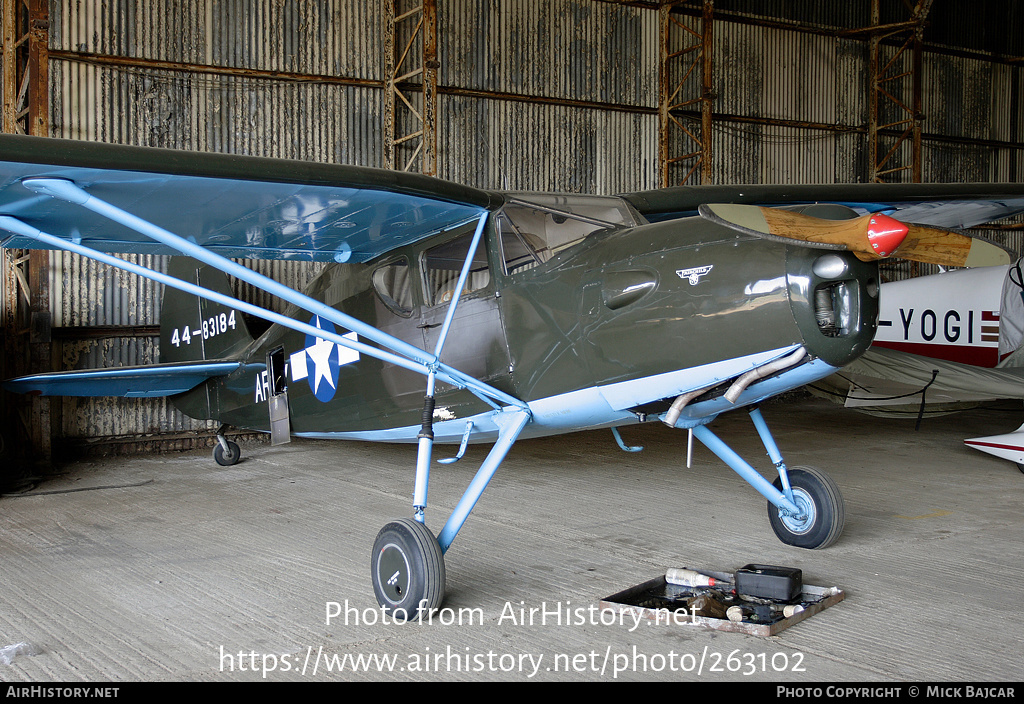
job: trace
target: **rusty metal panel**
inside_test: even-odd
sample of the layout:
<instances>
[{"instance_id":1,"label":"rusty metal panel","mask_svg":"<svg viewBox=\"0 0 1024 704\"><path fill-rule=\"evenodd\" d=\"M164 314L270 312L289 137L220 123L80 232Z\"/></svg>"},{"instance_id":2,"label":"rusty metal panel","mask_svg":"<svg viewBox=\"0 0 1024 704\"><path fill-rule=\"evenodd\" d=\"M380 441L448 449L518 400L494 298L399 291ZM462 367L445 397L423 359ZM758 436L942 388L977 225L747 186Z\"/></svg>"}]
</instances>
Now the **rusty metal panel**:
<instances>
[{"instance_id":1,"label":"rusty metal panel","mask_svg":"<svg viewBox=\"0 0 1024 704\"><path fill-rule=\"evenodd\" d=\"M997 66L991 62L962 57L931 54L926 56L923 64L924 94L923 107L929 132L956 137L970 137L982 139L1005 139L1008 115L1004 101L1002 110L994 109L1008 93L1008 66L996 76ZM998 90L1002 95L995 95Z\"/></svg>"},{"instance_id":2,"label":"rusty metal panel","mask_svg":"<svg viewBox=\"0 0 1024 704\"><path fill-rule=\"evenodd\" d=\"M762 161L757 183L833 183L837 181L836 164L836 134L822 131L770 125L763 129Z\"/></svg>"},{"instance_id":3,"label":"rusty metal panel","mask_svg":"<svg viewBox=\"0 0 1024 704\"><path fill-rule=\"evenodd\" d=\"M277 81L233 75L213 76L189 72L91 64L73 60L53 60L53 136L200 151L214 151L316 161L382 166L382 156L377 127L380 123L379 89L330 83Z\"/></svg>"},{"instance_id":4,"label":"rusty metal panel","mask_svg":"<svg viewBox=\"0 0 1024 704\"><path fill-rule=\"evenodd\" d=\"M864 123L867 106L864 63L867 58L863 42L782 28L722 21L715 26L715 120L714 129L715 148L714 179L718 183L824 183L857 181L863 169L863 137L856 129Z\"/></svg>"},{"instance_id":5,"label":"rusty metal panel","mask_svg":"<svg viewBox=\"0 0 1024 704\"><path fill-rule=\"evenodd\" d=\"M72 3L55 3L51 21L51 45L53 49L231 68L382 79L380 3L297 0L285 3L275 0L154 0L139 3L135 0L78 0Z\"/></svg>"},{"instance_id":6,"label":"rusty metal panel","mask_svg":"<svg viewBox=\"0 0 1024 704\"><path fill-rule=\"evenodd\" d=\"M1019 164L1021 160L1019 125L1023 116L1019 96L1020 67L994 63L980 58L931 54L925 56L923 69L924 89L923 106L925 132L942 137L924 140L924 180L948 182L974 182L1020 180Z\"/></svg>"},{"instance_id":7,"label":"rusty metal panel","mask_svg":"<svg viewBox=\"0 0 1024 704\"><path fill-rule=\"evenodd\" d=\"M864 78L865 55L863 42L802 32L728 22L717 22L715 29L715 113L827 125L862 123L866 102Z\"/></svg>"},{"instance_id":8,"label":"rusty metal panel","mask_svg":"<svg viewBox=\"0 0 1024 704\"><path fill-rule=\"evenodd\" d=\"M584 0L553 0L541 4L533 0L514 0L498 3L483 3L478 0L454 0L438 4L438 20L442 51L440 83L471 89L562 99L631 104L652 107L657 106L657 12L648 9Z\"/></svg>"},{"instance_id":9,"label":"rusty metal panel","mask_svg":"<svg viewBox=\"0 0 1024 704\"><path fill-rule=\"evenodd\" d=\"M855 134L777 125L737 124L719 124L715 134L717 154L714 178L716 183L776 183L781 184L850 182L855 180L859 161L863 157L862 136Z\"/></svg>"},{"instance_id":10,"label":"rusty metal panel","mask_svg":"<svg viewBox=\"0 0 1024 704\"><path fill-rule=\"evenodd\" d=\"M763 99L761 115L770 118L835 125L838 90L848 88L847 77L838 74L836 48L837 40L830 37L765 28L761 34L761 59L765 68Z\"/></svg>"},{"instance_id":11,"label":"rusty metal panel","mask_svg":"<svg viewBox=\"0 0 1024 704\"><path fill-rule=\"evenodd\" d=\"M870 20L869 6L867 2L821 2L821 0L715 0L716 12L755 18L767 18L795 25L802 24L851 29L866 26Z\"/></svg>"},{"instance_id":12,"label":"rusty metal panel","mask_svg":"<svg viewBox=\"0 0 1024 704\"><path fill-rule=\"evenodd\" d=\"M50 258L51 289L54 293L51 308L54 327L103 326L121 325L126 326L157 325L159 321L162 286L153 282L70 253L53 251ZM147 267L162 271L166 268L162 257L123 254L122 258Z\"/></svg>"},{"instance_id":13,"label":"rusty metal panel","mask_svg":"<svg viewBox=\"0 0 1024 704\"><path fill-rule=\"evenodd\" d=\"M441 153L439 176L479 187L509 190L562 190L581 193L612 193L657 187L657 117L655 113L635 114L570 106L457 96L442 96L440 110L446 117L441 126L441 144L451 145Z\"/></svg>"}]
</instances>

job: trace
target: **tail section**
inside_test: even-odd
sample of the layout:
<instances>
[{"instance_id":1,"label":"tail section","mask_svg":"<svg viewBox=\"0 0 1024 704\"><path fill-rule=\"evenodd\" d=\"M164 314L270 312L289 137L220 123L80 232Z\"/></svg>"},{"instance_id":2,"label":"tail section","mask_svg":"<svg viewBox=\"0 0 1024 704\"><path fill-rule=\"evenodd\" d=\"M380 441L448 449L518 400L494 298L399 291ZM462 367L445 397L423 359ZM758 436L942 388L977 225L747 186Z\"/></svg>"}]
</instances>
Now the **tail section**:
<instances>
[{"instance_id":1,"label":"tail section","mask_svg":"<svg viewBox=\"0 0 1024 704\"><path fill-rule=\"evenodd\" d=\"M121 397L138 398L173 397L175 405L192 418L213 418L215 405L211 403L210 380L230 375L241 367L239 356L253 340L239 311L165 287L161 328L161 360L159 364L105 369L79 370L32 375L6 381L3 386L12 392L49 396ZM187 258L172 258L168 267L169 274L225 295L231 295L227 279L222 273Z\"/></svg>"},{"instance_id":2,"label":"tail section","mask_svg":"<svg viewBox=\"0 0 1024 704\"><path fill-rule=\"evenodd\" d=\"M161 332L160 357L163 364L194 361L226 361L238 358L253 341L241 313L226 306L165 286L161 316ZM226 296L232 295L227 277L223 272L188 257L170 257L167 274ZM219 416L219 397L215 384L207 382L173 397L173 403L184 414L197 419L213 419Z\"/></svg>"},{"instance_id":3,"label":"tail section","mask_svg":"<svg viewBox=\"0 0 1024 704\"><path fill-rule=\"evenodd\" d=\"M160 358L163 363L184 361L229 359L238 355L254 341L240 312L223 305L165 286L161 318ZM167 274L226 296L233 296L226 275L218 270L186 257L170 257Z\"/></svg>"}]
</instances>

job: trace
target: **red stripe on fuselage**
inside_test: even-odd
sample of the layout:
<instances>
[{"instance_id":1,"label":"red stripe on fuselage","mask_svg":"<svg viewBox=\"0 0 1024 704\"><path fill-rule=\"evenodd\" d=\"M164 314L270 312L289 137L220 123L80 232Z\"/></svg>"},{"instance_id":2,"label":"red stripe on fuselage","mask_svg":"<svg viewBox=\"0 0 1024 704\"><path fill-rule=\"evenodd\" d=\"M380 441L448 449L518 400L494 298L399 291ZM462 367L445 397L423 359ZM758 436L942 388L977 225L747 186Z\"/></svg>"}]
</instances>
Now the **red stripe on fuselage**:
<instances>
[{"instance_id":1,"label":"red stripe on fuselage","mask_svg":"<svg viewBox=\"0 0 1024 704\"><path fill-rule=\"evenodd\" d=\"M995 367L998 363L998 347L982 347L906 342L882 341L876 340L872 346L887 348L926 357L982 367Z\"/></svg>"},{"instance_id":2,"label":"red stripe on fuselage","mask_svg":"<svg viewBox=\"0 0 1024 704\"><path fill-rule=\"evenodd\" d=\"M1024 446L1018 445L1012 445L996 443L984 442L965 440L965 444L972 446L987 447L1019 451L1024 451Z\"/></svg>"}]
</instances>

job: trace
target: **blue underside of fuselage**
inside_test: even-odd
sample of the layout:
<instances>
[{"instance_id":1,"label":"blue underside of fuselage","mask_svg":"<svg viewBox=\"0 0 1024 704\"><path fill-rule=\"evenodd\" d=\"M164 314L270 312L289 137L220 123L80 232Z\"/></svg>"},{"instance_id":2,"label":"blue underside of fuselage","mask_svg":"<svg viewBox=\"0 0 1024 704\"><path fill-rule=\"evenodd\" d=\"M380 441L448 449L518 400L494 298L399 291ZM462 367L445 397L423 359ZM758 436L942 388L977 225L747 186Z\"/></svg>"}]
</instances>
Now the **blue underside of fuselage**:
<instances>
[{"instance_id":1,"label":"blue underside of fuselage","mask_svg":"<svg viewBox=\"0 0 1024 704\"><path fill-rule=\"evenodd\" d=\"M794 351L795 346L787 347L705 365L613 384L592 387L529 402L532 419L519 437L541 437L581 430L616 427L640 422L638 415L629 409L657 400L670 399L693 390L706 388L734 378ZM706 424L724 412L760 402L770 397L826 377L838 370L820 360L811 361L750 385L733 404L723 397L692 404L684 409L675 427L683 428ZM473 425L470 443L492 442L498 435L498 427L494 421L495 410L471 417L433 422L435 443L461 443L469 422ZM385 442L416 442L421 428L417 426L354 432L299 432L295 436L320 439L342 439Z\"/></svg>"}]
</instances>

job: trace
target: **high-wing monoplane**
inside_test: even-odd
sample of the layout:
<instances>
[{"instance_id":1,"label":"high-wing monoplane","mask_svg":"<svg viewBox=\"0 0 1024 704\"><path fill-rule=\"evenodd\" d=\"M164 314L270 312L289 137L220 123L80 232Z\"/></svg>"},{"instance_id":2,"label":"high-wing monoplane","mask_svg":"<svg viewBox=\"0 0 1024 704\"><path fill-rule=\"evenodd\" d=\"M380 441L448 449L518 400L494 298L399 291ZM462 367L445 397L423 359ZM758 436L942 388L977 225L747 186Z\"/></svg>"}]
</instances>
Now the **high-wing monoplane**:
<instances>
[{"instance_id":1,"label":"high-wing monoplane","mask_svg":"<svg viewBox=\"0 0 1024 704\"><path fill-rule=\"evenodd\" d=\"M877 329L880 259L896 256L952 266L996 264L1008 259L999 247L948 230L1024 210L1024 185L711 186L674 188L619 196L492 192L415 175L374 169L7 136L0 138L0 229L5 247L64 249L165 283L159 365L41 374L7 382L8 389L37 394L168 396L189 416L269 433L275 443L292 436L406 442L418 445L411 517L386 523L372 548L371 577L378 602L398 618L440 605L445 583L444 555L516 439L598 428L616 428L652 420L688 430L767 499L770 526L784 543L807 548L823 548L838 539L846 514L839 488L816 468L788 468L756 404L766 398L830 375L866 351ZM457 443L460 458L468 443L493 443L473 480L436 537L425 524L433 443ZM770 482L708 427L719 414L746 408L779 476ZM296 259L330 263L306 292L291 290L235 262L237 258ZM231 297L226 275L237 277L293 304L281 315ZM124 252L174 255L165 274L111 255ZM221 435L213 453L222 465L238 461L239 448ZM243 316L261 317L273 325L254 340Z\"/></svg>"}]
</instances>

